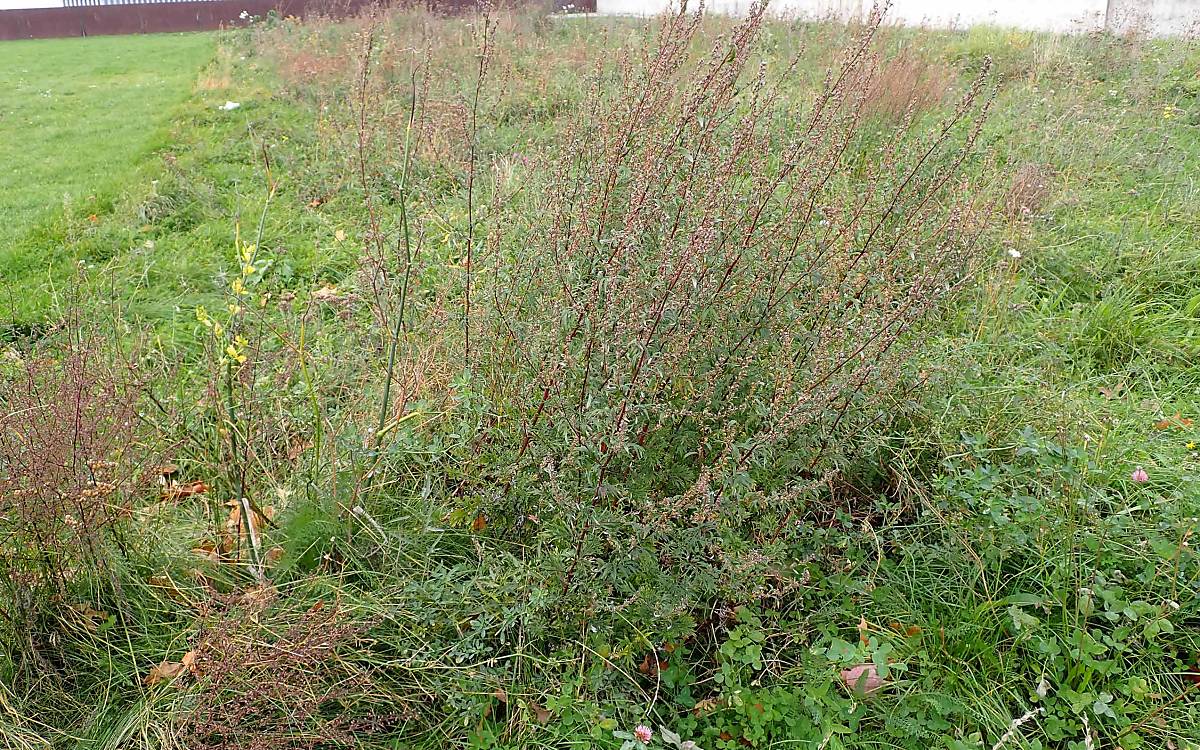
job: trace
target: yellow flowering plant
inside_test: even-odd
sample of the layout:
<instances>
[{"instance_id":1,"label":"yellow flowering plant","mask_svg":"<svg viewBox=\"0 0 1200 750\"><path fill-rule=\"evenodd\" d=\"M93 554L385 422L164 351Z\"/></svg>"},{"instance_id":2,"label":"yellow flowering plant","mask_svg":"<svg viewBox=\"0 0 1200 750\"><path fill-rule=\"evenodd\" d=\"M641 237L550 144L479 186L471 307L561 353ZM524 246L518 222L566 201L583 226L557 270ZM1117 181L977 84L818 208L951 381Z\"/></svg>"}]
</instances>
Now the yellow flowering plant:
<instances>
[{"instance_id":1,"label":"yellow flowering plant","mask_svg":"<svg viewBox=\"0 0 1200 750\"><path fill-rule=\"evenodd\" d=\"M230 282L229 293L231 297L225 307L228 314L224 321L215 319L203 305L197 307L195 311L197 322L206 327L221 353L221 364L244 364L247 360L248 340L237 331L241 317L253 295L251 288L260 282L273 263L271 259L260 258L258 243L243 243L239 233L235 240L239 264L239 274ZM265 306L269 298L268 294L259 294L256 300L260 308Z\"/></svg>"}]
</instances>

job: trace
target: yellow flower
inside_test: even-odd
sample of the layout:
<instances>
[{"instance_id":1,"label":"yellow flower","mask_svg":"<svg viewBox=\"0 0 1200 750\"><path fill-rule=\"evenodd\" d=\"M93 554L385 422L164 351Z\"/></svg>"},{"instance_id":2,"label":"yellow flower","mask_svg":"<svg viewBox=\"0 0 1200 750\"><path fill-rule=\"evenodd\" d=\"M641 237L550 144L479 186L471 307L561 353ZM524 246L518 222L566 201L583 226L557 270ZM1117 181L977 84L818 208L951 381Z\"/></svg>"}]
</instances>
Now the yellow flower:
<instances>
[{"instance_id":1,"label":"yellow flower","mask_svg":"<svg viewBox=\"0 0 1200 750\"><path fill-rule=\"evenodd\" d=\"M256 249L255 245L248 244L243 247L241 256L243 261L248 264L253 259L255 250Z\"/></svg>"},{"instance_id":2,"label":"yellow flower","mask_svg":"<svg viewBox=\"0 0 1200 750\"><path fill-rule=\"evenodd\" d=\"M1186 448L1189 450L1194 450L1196 447L1196 442L1194 441L1190 441L1186 444Z\"/></svg>"},{"instance_id":3,"label":"yellow flower","mask_svg":"<svg viewBox=\"0 0 1200 750\"><path fill-rule=\"evenodd\" d=\"M246 355L242 354L232 343L226 347L225 352L230 358L239 363L244 363L247 359Z\"/></svg>"},{"instance_id":4,"label":"yellow flower","mask_svg":"<svg viewBox=\"0 0 1200 750\"><path fill-rule=\"evenodd\" d=\"M240 313L242 309L241 306L231 302L228 306L229 311L232 315L236 315Z\"/></svg>"},{"instance_id":5,"label":"yellow flower","mask_svg":"<svg viewBox=\"0 0 1200 750\"><path fill-rule=\"evenodd\" d=\"M243 276L251 276L255 274L256 270L255 265L247 263L242 267L242 272Z\"/></svg>"},{"instance_id":6,"label":"yellow flower","mask_svg":"<svg viewBox=\"0 0 1200 750\"><path fill-rule=\"evenodd\" d=\"M245 294L247 290L241 278L233 280L232 286L232 290L236 295L240 296Z\"/></svg>"},{"instance_id":7,"label":"yellow flower","mask_svg":"<svg viewBox=\"0 0 1200 750\"><path fill-rule=\"evenodd\" d=\"M213 333L215 337L219 337L223 336L224 330L223 326L218 322L214 321L211 326Z\"/></svg>"}]
</instances>

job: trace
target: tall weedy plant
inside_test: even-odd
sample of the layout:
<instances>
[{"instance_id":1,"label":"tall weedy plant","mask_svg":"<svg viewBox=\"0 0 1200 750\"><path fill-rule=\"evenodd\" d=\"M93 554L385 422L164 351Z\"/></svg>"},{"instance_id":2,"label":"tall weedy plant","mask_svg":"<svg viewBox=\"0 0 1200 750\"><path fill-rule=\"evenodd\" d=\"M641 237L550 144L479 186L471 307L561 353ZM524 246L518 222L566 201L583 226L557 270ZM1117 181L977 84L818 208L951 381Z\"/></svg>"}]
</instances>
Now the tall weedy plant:
<instances>
[{"instance_id":1,"label":"tall weedy plant","mask_svg":"<svg viewBox=\"0 0 1200 750\"><path fill-rule=\"evenodd\" d=\"M71 316L63 326L63 344L33 347L15 362L8 362L0 388L0 643L17 674L4 677L36 678L52 660L59 641L55 631L62 616L50 606L50 601L65 602L70 591L88 588L120 603L120 584L106 563L120 523L129 513L130 494L137 476L139 445L134 441L139 399L135 365L106 354L100 339Z\"/></svg>"},{"instance_id":2,"label":"tall weedy plant","mask_svg":"<svg viewBox=\"0 0 1200 750\"><path fill-rule=\"evenodd\" d=\"M943 120L931 125L914 104L889 124L866 117L881 61L874 44L883 14L878 6L819 86L805 87L796 58L779 65L757 55L767 5L758 2L742 23L698 56L702 13L679 12L663 16L651 47L625 50L613 69L598 69L591 95L560 145L493 227L487 283L495 288L475 296L479 366L499 412L512 462L510 491L545 493L547 474L556 508L612 507L695 521L745 514L747 492L767 492L784 519L802 481L834 471L862 428L881 419L903 376L920 325L965 281L974 253L975 221L961 167L972 152L988 105L983 72Z\"/></svg>"}]
</instances>

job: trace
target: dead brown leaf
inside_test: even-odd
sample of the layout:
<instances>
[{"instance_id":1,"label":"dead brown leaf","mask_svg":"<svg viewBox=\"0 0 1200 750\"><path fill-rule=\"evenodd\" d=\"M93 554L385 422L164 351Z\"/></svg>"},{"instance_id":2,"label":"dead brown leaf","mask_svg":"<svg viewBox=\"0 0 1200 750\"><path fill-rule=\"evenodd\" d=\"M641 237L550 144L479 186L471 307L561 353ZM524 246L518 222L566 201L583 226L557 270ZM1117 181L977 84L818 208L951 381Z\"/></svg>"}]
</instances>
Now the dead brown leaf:
<instances>
[{"instance_id":1,"label":"dead brown leaf","mask_svg":"<svg viewBox=\"0 0 1200 750\"><path fill-rule=\"evenodd\" d=\"M180 662L163 661L151 669L144 679L145 684L151 686L155 685L161 682L170 682L180 675L185 670L185 665Z\"/></svg>"},{"instance_id":2,"label":"dead brown leaf","mask_svg":"<svg viewBox=\"0 0 1200 750\"><path fill-rule=\"evenodd\" d=\"M176 500L193 496L199 494L203 494L208 492L210 488L204 481L195 481L187 483L169 483L162 493L162 498L170 500Z\"/></svg>"},{"instance_id":3,"label":"dead brown leaf","mask_svg":"<svg viewBox=\"0 0 1200 750\"><path fill-rule=\"evenodd\" d=\"M97 632L100 625L104 623L109 617L108 613L104 611L94 609L90 604L77 604L70 607L76 614L81 624L90 632Z\"/></svg>"},{"instance_id":4,"label":"dead brown leaf","mask_svg":"<svg viewBox=\"0 0 1200 750\"><path fill-rule=\"evenodd\" d=\"M878 674L874 664L862 664L843 670L839 674L841 680L853 693L860 695L869 695L883 687L884 681Z\"/></svg>"},{"instance_id":5,"label":"dead brown leaf","mask_svg":"<svg viewBox=\"0 0 1200 750\"><path fill-rule=\"evenodd\" d=\"M189 650L182 658L180 663L185 668L194 676L199 676L199 670L196 663L196 654L195 650Z\"/></svg>"},{"instance_id":6,"label":"dead brown leaf","mask_svg":"<svg viewBox=\"0 0 1200 750\"><path fill-rule=\"evenodd\" d=\"M701 700L696 703L692 711L694 716L701 717L716 711L719 707L719 703L717 699L713 697L709 697Z\"/></svg>"},{"instance_id":7,"label":"dead brown leaf","mask_svg":"<svg viewBox=\"0 0 1200 750\"><path fill-rule=\"evenodd\" d=\"M657 675L660 670L668 667L668 661L658 659L656 654L651 652L647 652L642 661L638 666L638 670L641 674L653 677Z\"/></svg>"},{"instance_id":8,"label":"dead brown leaf","mask_svg":"<svg viewBox=\"0 0 1200 750\"><path fill-rule=\"evenodd\" d=\"M287 457L289 461L294 461L303 453L316 445L312 440L298 440L291 443L288 448Z\"/></svg>"},{"instance_id":9,"label":"dead brown leaf","mask_svg":"<svg viewBox=\"0 0 1200 750\"><path fill-rule=\"evenodd\" d=\"M552 716L550 711L536 703L530 703L530 707L538 724L543 725L547 724L550 720Z\"/></svg>"},{"instance_id":10,"label":"dead brown leaf","mask_svg":"<svg viewBox=\"0 0 1200 750\"><path fill-rule=\"evenodd\" d=\"M1154 428L1160 430L1165 430L1173 427L1186 428L1192 427L1194 423L1193 419L1183 417L1179 411L1173 415L1165 418L1155 423Z\"/></svg>"}]
</instances>

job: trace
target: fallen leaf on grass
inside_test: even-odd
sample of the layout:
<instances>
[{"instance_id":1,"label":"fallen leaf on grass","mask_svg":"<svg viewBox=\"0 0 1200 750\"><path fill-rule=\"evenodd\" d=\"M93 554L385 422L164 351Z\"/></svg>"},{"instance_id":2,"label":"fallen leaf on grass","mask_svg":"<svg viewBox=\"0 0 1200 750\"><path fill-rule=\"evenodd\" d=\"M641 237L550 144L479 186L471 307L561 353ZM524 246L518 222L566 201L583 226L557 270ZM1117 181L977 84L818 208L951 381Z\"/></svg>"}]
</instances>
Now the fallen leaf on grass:
<instances>
[{"instance_id":1,"label":"fallen leaf on grass","mask_svg":"<svg viewBox=\"0 0 1200 750\"><path fill-rule=\"evenodd\" d=\"M91 632L98 632L100 627L109 617L108 613L104 611L94 609L90 604L77 604L70 607L78 616L81 622L86 629Z\"/></svg>"},{"instance_id":2,"label":"fallen leaf on grass","mask_svg":"<svg viewBox=\"0 0 1200 750\"><path fill-rule=\"evenodd\" d=\"M220 549L218 544L209 541L205 541L199 543L191 549L192 553L212 563L220 563Z\"/></svg>"},{"instance_id":3,"label":"fallen leaf on grass","mask_svg":"<svg viewBox=\"0 0 1200 750\"><path fill-rule=\"evenodd\" d=\"M1184 418L1180 412L1176 412L1173 416L1167 417L1155 423L1154 428L1160 430L1165 430L1172 427L1189 428L1193 426L1194 420L1190 418Z\"/></svg>"},{"instance_id":4,"label":"fallen leaf on grass","mask_svg":"<svg viewBox=\"0 0 1200 750\"><path fill-rule=\"evenodd\" d=\"M536 703L530 703L529 705L538 724L544 725L548 723L552 716L550 711Z\"/></svg>"},{"instance_id":5,"label":"fallen leaf on grass","mask_svg":"<svg viewBox=\"0 0 1200 750\"><path fill-rule=\"evenodd\" d=\"M844 684L856 694L869 695L883 687L884 681L878 674L874 664L861 664L841 671L839 675Z\"/></svg>"},{"instance_id":6,"label":"fallen leaf on grass","mask_svg":"<svg viewBox=\"0 0 1200 750\"><path fill-rule=\"evenodd\" d=\"M185 671L185 665L181 662L174 662L163 660L160 664L153 667L145 677L143 681L146 685L152 686L164 681L168 682L173 680Z\"/></svg>"},{"instance_id":7,"label":"fallen leaf on grass","mask_svg":"<svg viewBox=\"0 0 1200 750\"><path fill-rule=\"evenodd\" d=\"M713 697L709 697L701 700L696 703L692 710L693 715L697 717L702 717L715 711L719 707L719 703L717 699Z\"/></svg>"},{"instance_id":8,"label":"fallen leaf on grass","mask_svg":"<svg viewBox=\"0 0 1200 750\"><path fill-rule=\"evenodd\" d=\"M184 484L174 483L170 484L163 490L162 495L164 499L175 500L190 497L195 495L207 493L210 488L204 481L194 481Z\"/></svg>"},{"instance_id":9,"label":"fallen leaf on grass","mask_svg":"<svg viewBox=\"0 0 1200 750\"><path fill-rule=\"evenodd\" d=\"M889 627L895 632L909 638L922 634L922 629L918 626L904 626L898 622L890 622Z\"/></svg>"},{"instance_id":10,"label":"fallen leaf on grass","mask_svg":"<svg viewBox=\"0 0 1200 750\"><path fill-rule=\"evenodd\" d=\"M644 657L637 670L643 675L652 676L657 675L660 670L668 667L668 661L658 659L656 653L648 652Z\"/></svg>"}]
</instances>

